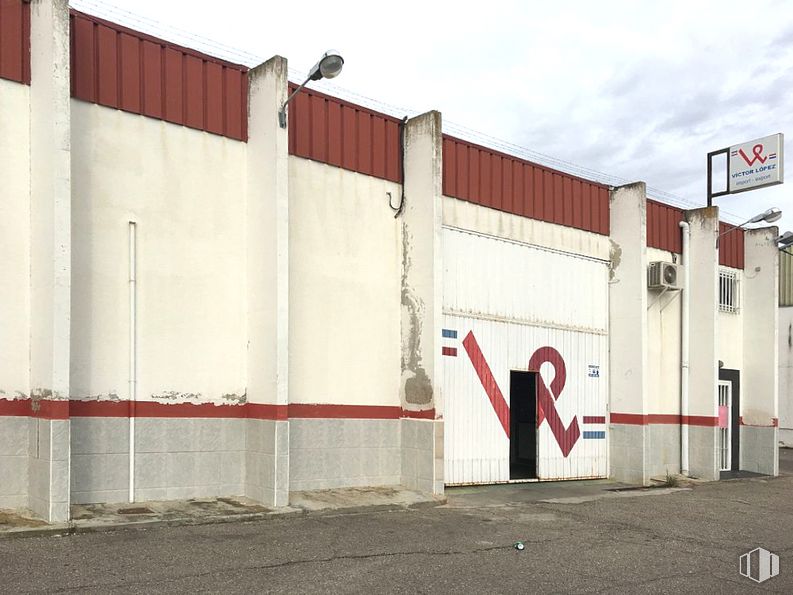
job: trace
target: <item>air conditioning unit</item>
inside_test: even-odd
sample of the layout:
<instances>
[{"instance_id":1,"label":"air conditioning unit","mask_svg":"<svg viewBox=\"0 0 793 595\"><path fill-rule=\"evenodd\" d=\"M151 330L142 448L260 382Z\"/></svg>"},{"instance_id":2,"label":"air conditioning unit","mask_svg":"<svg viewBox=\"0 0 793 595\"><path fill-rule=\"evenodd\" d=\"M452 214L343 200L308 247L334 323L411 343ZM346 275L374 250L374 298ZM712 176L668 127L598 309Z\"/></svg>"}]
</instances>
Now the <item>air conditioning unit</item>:
<instances>
[{"instance_id":1,"label":"air conditioning unit","mask_svg":"<svg viewBox=\"0 0 793 595\"><path fill-rule=\"evenodd\" d=\"M674 290L681 289L682 277L680 267L674 263L660 261L650 263L648 269L648 287L652 289L661 289Z\"/></svg>"}]
</instances>

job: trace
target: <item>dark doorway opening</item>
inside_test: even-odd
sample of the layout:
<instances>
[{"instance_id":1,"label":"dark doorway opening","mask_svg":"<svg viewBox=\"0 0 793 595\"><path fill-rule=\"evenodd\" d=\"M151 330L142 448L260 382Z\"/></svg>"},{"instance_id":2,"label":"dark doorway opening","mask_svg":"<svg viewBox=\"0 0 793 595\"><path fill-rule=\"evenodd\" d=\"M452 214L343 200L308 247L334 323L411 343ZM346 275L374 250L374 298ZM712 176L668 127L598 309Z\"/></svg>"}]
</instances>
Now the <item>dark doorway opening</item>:
<instances>
[{"instance_id":1,"label":"dark doorway opening","mask_svg":"<svg viewBox=\"0 0 793 595\"><path fill-rule=\"evenodd\" d=\"M731 431L730 441L731 447L731 471L735 472L740 469L740 382L740 371L735 369L719 368L719 380L731 382L731 406L729 423Z\"/></svg>"},{"instance_id":2,"label":"dark doorway opening","mask_svg":"<svg viewBox=\"0 0 793 595\"><path fill-rule=\"evenodd\" d=\"M510 479L531 479L537 477L537 393L536 372L511 371L510 376Z\"/></svg>"}]
</instances>

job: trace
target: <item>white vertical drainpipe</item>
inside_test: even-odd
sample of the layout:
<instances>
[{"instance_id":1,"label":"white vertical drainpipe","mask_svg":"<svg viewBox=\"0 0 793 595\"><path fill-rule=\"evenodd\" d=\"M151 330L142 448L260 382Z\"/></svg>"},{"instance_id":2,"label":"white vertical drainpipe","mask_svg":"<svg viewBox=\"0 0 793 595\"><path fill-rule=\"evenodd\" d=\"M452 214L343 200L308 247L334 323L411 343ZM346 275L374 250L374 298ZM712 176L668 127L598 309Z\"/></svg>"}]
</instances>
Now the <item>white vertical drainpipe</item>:
<instances>
[{"instance_id":1,"label":"white vertical drainpipe","mask_svg":"<svg viewBox=\"0 0 793 595\"><path fill-rule=\"evenodd\" d=\"M129 221L129 228L129 397L130 405L129 418L129 501L134 502L135 470L135 422L136 380L136 225L135 221Z\"/></svg>"},{"instance_id":2,"label":"white vertical drainpipe","mask_svg":"<svg viewBox=\"0 0 793 595\"><path fill-rule=\"evenodd\" d=\"M680 402L681 424L681 474L688 475L689 471L689 426L687 422L689 405L689 353L690 341L689 337L690 327L689 313L690 297L690 228L688 222L682 221L679 224L683 232L682 237L683 288L682 293L681 320L681 389Z\"/></svg>"}]
</instances>

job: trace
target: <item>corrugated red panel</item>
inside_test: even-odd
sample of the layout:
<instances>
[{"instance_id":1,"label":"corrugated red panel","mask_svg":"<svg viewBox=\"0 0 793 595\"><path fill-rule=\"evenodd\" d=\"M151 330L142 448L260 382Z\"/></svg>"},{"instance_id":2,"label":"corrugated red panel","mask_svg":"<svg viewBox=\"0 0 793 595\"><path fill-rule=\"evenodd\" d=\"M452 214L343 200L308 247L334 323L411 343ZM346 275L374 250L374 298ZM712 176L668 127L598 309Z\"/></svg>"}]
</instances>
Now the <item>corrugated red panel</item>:
<instances>
[{"instance_id":1,"label":"corrugated red panel","mask_svg":"<svg viewBox=\"0 0 793 595\"><path fill-rule=\"evenodd\" d=\"M303 89L288 106L289 132L289 153L298 156L395 182L401 182L399 155L399 120L394 118L313 90ZM290 84L289 91L293 92L296 86Z\"/></svg>"},{"instance_id":2,"label":"corrugated red panel","mask_svg":"<svg viewBox=\"0 0 793 595\"><path fill-rule=\"evenodd\" d=\"M445 195L529 218L555 223L605 235L609 234L609 192L606 186L560 172L450 136L443 135L443 191Z\"/></svg>"},{"instance_id":3,"label":"corrugated red panel","mask_svg":"<svg viewBox=\"0 0 793 595\"><path fill-rule=\"evenodd\" d=\"M26 84L30 84L30 4L24 3L20 0L0 0L0 78L6 79Z\"/></svg>"},{"instance_id":4,"label":"corrugated red panel","mask_svg":"<svg viewBox=\"0 0 793 595\"><path fill-rule=\"evenodd\" d=\"M719 226L719 233L723 234L730 231L730 233L719 238L719 265L742 269L744 268L744 229L736 229L729 231L735 227L720 221Z\"/></svg>"},{"instance_id":5,"label":"corrugated red panel","mask_svg":"<svg viewBox=\"0 0 793 595\"><path fill-rule=\"evenodd\" d=\"M684 218L684 211L678 208L651 200L647 200L646 224L647 228L646 242L647 246L676 253L682 253L682 236L679 224Z\"/></svg>"},{"instance_id":6,"label":"corrugated red panel","mask_svg":"<svg viewBox=\"0 0 793 595\"><path fill-rule=\"evenodd\" d=\"M73 97L106 106L167 121L243 141L247 141L247 117L248 83L246 67L226 62L83 13L71 11L71 88ZM8 0L0 0L4 7Z\"/></svg>"}]
</instances>

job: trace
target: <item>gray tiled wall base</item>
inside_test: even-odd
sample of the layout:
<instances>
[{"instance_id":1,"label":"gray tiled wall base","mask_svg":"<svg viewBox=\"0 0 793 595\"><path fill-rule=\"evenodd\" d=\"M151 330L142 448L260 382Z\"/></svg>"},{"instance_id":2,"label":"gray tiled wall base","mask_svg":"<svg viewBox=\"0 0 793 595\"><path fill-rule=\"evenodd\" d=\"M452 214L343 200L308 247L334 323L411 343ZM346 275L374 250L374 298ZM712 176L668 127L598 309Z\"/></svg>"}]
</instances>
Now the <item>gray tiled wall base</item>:
<instances>
[{"instance_id":1,"label":"gray tiled wall base","mask_svg":"<svg viewBox=\"0 0 793 595\"><path fill-rule=\"evenodd\" d=\"M244 495L245 436L247 419L222 419L136 418L135 423L135 439L134 484L136 501ZM72 439L73 443L71 495L73 503L110 502L123 502L129 499L129 420L125 418L72 418Z\"/></svg>"},{"instance_id":2,"label":"gray tiled wall base","mask_svg":"<svg viewBox=\"0 0 793 595\"><path fill-rule=\"evenodd\" d=\"M50 522L63 522L69 519L69 464L70 420L51 420L32 418L26 418L28 425L28 507L37 515Z\"/></svg>"},{"instance_id":3,"label":"gray tiled wall base","mask_svg":"<svg viewBox=\"0 0 793 595\"><path fill-rule=\"evenodd\" d=\"M778 475L778 428L771 427L740 426L740 469L774 476Z\"/></svg>"},{"instance_id":4,"label":"gray tiled wall base","mask_svg":"<svg viewBox=\"0 0 793 595\"><path fill-rule=\"evenodd\" d=\"M643 485L649 482L645 457L645 439L647 431L647 426L626 424L611 424L609 430L610 476L618 481L633 484Z\"/></svg>"},{"instance_id":5,"label":"gray tiled wall base","mask_svg":"<svg viewBox=\"0 0 793 595\"><path fill-rule=\"evenodd\" d=\"M249 419L246 423L246 436L244 492L246 496L269 506L283 506L288 504L289 478L289 442L290 422Z\"/></svg>"},{"instance_id":6,"label":"gray tiled wall base","mask_svg":"<svg viewBox=\"0 0 793 595\"><path fill-rule=\"evenodd\" d=\"M689 426L689 459L690 475L707 481L718 480L720 475L718 458L719 452L718 427L695 426Z\"/></svg>"},{"instance_id":7,"label":"gray tiled wall base","mask_svg":"<svg viewBox=\"0 0 793 595\"><path fill-rule=\"evenodd\" d=\"M327 489L341 487L399 485L401 477L400 420L334 419L290 419L289 424L289 490L296 491Z\"/></svg>"},{"instance_id":8,"label":"gray tiled wall base","mask_svg":"<svg viewBox=\"0 0 793 595\"><path fill-rule=\"evenodd\" d=\"M28 457L29 445L28 441L29 421L27 417L10 417L2 416L0 420L0 508L28 508L28 470L29 464Z\"/></svg>"},{"instance_id":9,"label":"gray tiled wall base","mask_svg":"<svg viewBox=\"0 0 793 595\"><path fill-rule=\"evenodd\" d=\"M647 447L646 456L647 476L652 477L663 477L668 473L672 475L679 473L681 458L681 433L679 424L649 424L646 429Z\"/></svg>"},{"instance_id":10,"label":"gray tiled wall base","mask_svg":"<svg viewBox=\"0 0 793 595\"><path fill-rule=\"evenodd\" d=\"M432 420L410 419L400 419L401 433L401 484L409 489L440 495L444 493L444 479L443 420Z\"/></svg>"}]
</instances>

